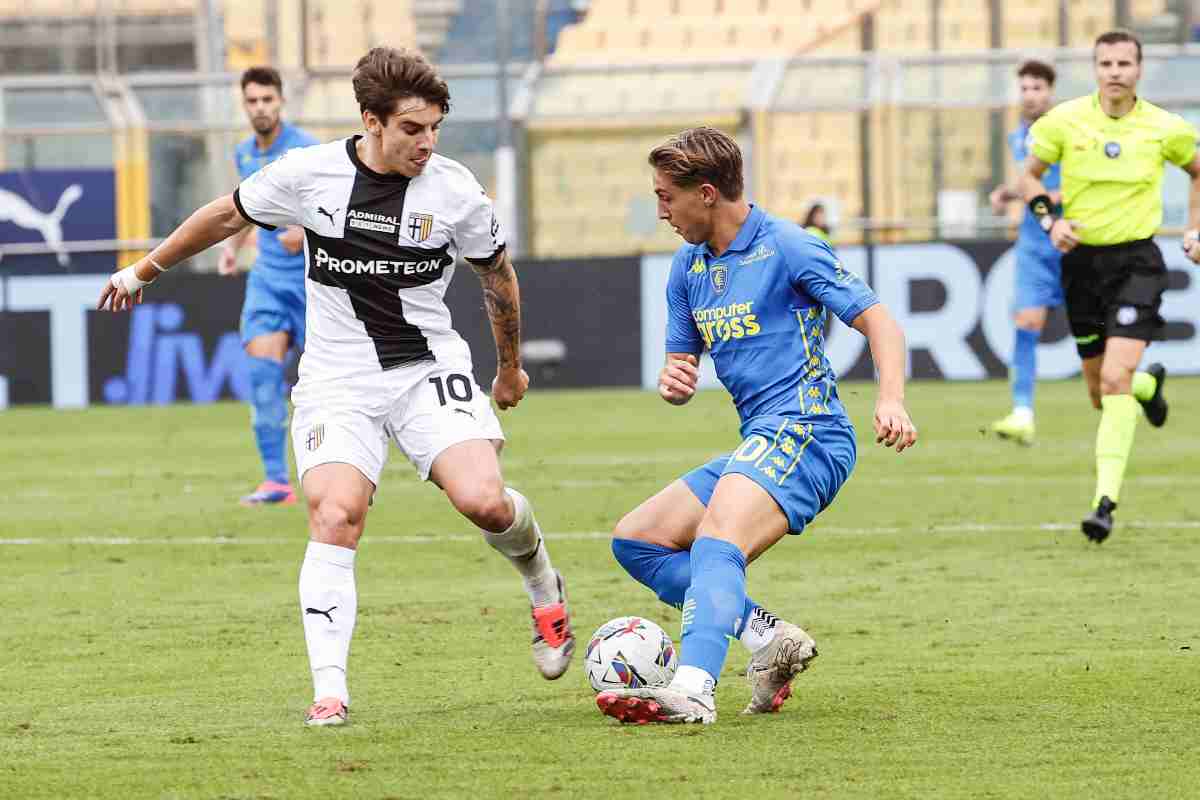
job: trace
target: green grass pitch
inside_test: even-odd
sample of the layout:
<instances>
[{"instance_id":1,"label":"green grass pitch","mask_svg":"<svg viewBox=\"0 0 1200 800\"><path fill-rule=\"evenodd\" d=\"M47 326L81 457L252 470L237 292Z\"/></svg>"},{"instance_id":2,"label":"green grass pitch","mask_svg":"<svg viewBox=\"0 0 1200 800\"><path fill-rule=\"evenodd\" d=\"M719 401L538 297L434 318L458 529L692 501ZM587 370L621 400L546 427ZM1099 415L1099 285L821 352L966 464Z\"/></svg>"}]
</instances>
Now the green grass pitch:
<instances>
[{"instance_id":1,"label":"green grass pitch","mask_svg":"<svg viewBox=\"0 0 1200 800\"><path fill-rule=\"evenodd\" d=\"M859 431L859 466L835 503L804 536L788 538L750 568L748 586L757 600L813 633L822 653L780 715L743 718L745 652L735 643L718 691L719 721L714 727L623 727L598 713L578 660L559 682L542 681L528 656L528 609L515 574L393 450L358 558L359 620L351 654L352 724L342 729L307 730L300 722L311 693L295 588L307 530L301 508L246 510L235 502L258 478L246 407L233 404L65 412L16 408L0 413L0 669L6 701L0 720L0 798L671 798L1185 797L1200 785L1200 504L1200 379L1170 380L1171 419L1162 431L1140 423L1114 536L1097 548L1077 530L1091 495L1096 418L1079 380L1039 386L1039 443L1028 450L985 437L979 430L1008 409L1004 384L913 383L908 399L922 442L903 456L874 447L869 431L874 387L849 382L841 390ZM736 418L724 393L705 393L683 410L636 391L534 393L502 418L511 441L503 459L507 479L532 499L557 564L569 578L576 633L582 639L611 616L644 614L678 637L678 615L630 580L611 558L606 534L622 513L688 469L737 443Z\"/></svg>"}]
</instances>

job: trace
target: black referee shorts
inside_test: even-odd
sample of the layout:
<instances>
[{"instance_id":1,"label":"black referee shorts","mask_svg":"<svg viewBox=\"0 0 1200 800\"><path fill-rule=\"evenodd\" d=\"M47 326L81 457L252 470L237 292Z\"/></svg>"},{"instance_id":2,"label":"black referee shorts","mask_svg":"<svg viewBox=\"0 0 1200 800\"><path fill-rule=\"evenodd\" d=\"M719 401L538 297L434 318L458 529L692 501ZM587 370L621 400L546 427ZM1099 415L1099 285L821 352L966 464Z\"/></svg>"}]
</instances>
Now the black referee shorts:
<instances>
[{"instance_id":1,"label":"black referee shorts","mask_svg":"<svg viewBox=\"0 0 1200 800\"><path fill-rule=\"evenodd\" d=\"M1103 354L1107 337L1138 339L1149 342L1160 338L1165 323L1159 313L1163 294L1167 285L1167 272L1161 251L1150 238L1109 246L1078 246L1062 257L1062 281L1070 330L1075 339L1080 357L1085 359Z\"/></svg>"}]
</instances>

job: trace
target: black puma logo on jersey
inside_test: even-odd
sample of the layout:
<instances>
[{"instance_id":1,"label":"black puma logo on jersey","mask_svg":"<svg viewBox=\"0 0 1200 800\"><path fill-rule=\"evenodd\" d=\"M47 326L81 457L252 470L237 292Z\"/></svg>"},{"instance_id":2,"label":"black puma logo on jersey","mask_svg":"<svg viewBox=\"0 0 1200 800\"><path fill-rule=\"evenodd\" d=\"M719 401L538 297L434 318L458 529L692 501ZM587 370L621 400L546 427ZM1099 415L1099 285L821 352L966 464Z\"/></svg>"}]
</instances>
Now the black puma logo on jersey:
<instances>
[{"instance_id":1,"label":"black puma logo on jersey","mask_svg":"<svg viewBox=\"0 0 1200 800\"><path fill-rule=\"evenodd\" d=\"M305 614L322 615L326 617L328 621L332 624L332 619L331 612L337 608L337 606L332 606L327 610L321 611L323 610L312 608L305 608Z\"/></svg>"},{"instance_id":2,"label":"black puma logo on jersey","mask_svg":"<svg viewBox=\"0 0 1200 800\"><path fill-rule=\"evenodd\" d=\"M334 219L334 215L338 213L340 209L336 209L331 212L326 210L322 207L318 206L317 212L328 217L332 226L336 227L336 223Z\"/></svg>"}]
</instances>

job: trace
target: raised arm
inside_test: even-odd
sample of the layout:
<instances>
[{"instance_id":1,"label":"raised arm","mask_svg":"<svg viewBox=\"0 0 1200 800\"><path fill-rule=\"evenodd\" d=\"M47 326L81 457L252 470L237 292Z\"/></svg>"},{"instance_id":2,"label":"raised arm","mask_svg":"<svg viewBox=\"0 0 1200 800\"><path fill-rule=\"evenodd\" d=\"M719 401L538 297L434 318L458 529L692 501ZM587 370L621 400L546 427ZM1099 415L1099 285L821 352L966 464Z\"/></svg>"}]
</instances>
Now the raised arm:
<instances>
[{"instance_id":1,"label":"raised arm","mask_svg":"<svg viewBox=\"0 0 1200 800\"><path fill-rule=\"evenodd\" d=\"M481 264L470 262L482 285L485 305L491 324L497 350L497 374L493 382L492 395L498 407L503 410L516 406L525 395L529 382L528 376L521 366L520 346L521 328L520 296L518 280L506 249L501 249L491 261Z\"/></svg>"},{"instance_id":2,"label":"raised arm","mask_svg":"<svg viewBox=\"0 0 1200 800\"><path fill-rule=\"evenodd\" d=\"M904 394L906 363L906 346L903 331L884 305L878 303L866 309L853 320L853 327L867 337L873 359L879 378L879 388L874 417L876 442L901 452L917 442L918 433L904 405Z\"/></svg>"},{"instance_id":3,"label":"raised arm","mask_svg":"<svg viewBox=\"0 0 1200 800\"><path fill-rule=\"evenodd\" d=\"M135 303L141 302L141 289L176 264L241 231L251 224L239 213L232 194L218 198L194 212L155 249L132 265L115 273L105 287L98 301L97 310L103 310L107 304L110 311L117 312L132 308Z\"/></svg>"}]
</instances>

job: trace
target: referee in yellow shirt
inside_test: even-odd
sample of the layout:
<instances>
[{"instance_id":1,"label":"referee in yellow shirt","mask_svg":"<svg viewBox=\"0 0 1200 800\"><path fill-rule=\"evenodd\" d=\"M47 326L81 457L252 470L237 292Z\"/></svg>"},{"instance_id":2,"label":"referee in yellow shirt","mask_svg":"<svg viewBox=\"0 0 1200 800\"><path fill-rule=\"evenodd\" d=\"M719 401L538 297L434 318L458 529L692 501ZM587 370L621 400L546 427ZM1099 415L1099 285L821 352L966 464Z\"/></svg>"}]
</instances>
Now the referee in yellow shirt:
<instances>
[{"instance_id":1,"label":"referee in yellow shirt","mask_svg":"<svg viewBox=\"0 0 1200 800\"><path fill-rule=\"evenodd\" d=\"M1062 277L1069 324L1076 341L1093 406L1102 411L1096 439L1097 484L1091 513L1082 522L1083 533L1098 544L1108 537L1136 427L1139 403L1152 426L1164 425L1168 413L1163 391L1166 372L1160 363L1136 372L1148 343L1160 337L1164 323L1159 311L1168 276L1163 258L1152 238L1162 223L1162 180L1165 161L1176 164L1191 176L1190 223L1182 245L1190 260L1200 264L1200 156L1197 152L1197 131L1186 121L1137 97L1136 88L1141 75L1142 43L1130 32L1114 31L1098 36L1093 53L1098 92L1059 105L1032 125L1033 145L1019 186L1026 201L1057 249L1063 252ZM1063 218L1057 218L1041 176L1053 162L1061 165Z\"/></svg>"}]
</instances>

